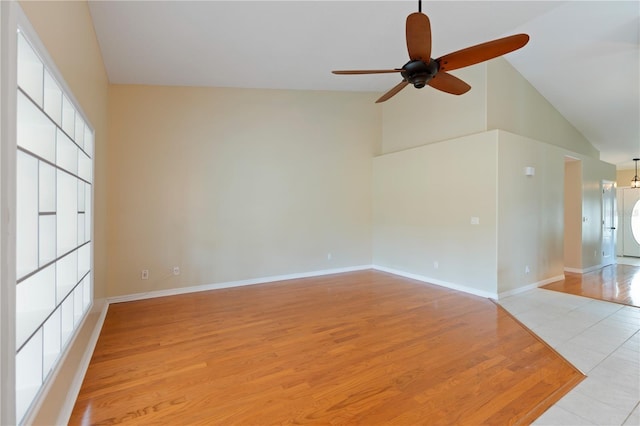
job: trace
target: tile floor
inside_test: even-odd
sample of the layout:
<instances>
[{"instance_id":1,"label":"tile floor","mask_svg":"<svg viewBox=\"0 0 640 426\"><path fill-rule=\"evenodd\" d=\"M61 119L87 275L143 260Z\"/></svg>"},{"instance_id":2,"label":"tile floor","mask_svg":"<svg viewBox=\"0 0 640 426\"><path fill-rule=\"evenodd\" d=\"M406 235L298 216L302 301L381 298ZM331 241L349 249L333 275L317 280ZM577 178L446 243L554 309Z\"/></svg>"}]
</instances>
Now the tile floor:
<instances>
[{"instance_id":1,"label":"tile floor","mask_svg":"<svg viewBox=\"0 0 640 426\"><path fill-rule=\"evenodd\" d=\"M533 423L535 425L640 425L640 308L628 306L542 289L536 289L502 299L497 302L545 341L588 377L585 379Z\"/></svg>"}]
</instances>

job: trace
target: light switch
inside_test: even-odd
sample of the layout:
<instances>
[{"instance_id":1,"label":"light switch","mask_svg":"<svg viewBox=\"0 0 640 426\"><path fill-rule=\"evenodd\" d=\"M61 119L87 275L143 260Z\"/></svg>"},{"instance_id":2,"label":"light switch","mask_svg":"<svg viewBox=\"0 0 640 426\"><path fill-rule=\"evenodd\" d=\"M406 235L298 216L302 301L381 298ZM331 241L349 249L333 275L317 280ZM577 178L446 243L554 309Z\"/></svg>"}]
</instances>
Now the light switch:
<instances>
[{"instance_id":1,"label":"light switch","mask_svg":"<svg viewBox=\"0 0 640 426\"><path fill-rule=\"evenodd\" d=\"M479 221L479 217L471 217L471 224L474 225L479 225L480 219Z\"/></svg>"}]
</instances>

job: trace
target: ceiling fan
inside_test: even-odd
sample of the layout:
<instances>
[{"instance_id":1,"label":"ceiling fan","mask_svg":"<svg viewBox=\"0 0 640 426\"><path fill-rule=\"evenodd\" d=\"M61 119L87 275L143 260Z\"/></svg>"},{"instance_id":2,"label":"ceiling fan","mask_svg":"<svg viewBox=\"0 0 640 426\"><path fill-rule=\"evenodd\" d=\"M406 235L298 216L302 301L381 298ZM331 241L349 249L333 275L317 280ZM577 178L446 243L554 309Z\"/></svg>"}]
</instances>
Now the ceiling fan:
<instances>
[{"instance_id":1,"label":"ceiling fan","mask_svg":"<svg viewBox=\"0 0 640 426\"><path fill-rule=\"evenodd\" d=\"M391 98L411 83L416 88L421 88L427 85L447 93L458 95L464 94L472 88L467 83L447 72L486 61L521 48L528 43L530 37L526 34L518 34L483 43L453 52L436 59L431 58L431 31L429 18L422 11L422 0L418 1L418 11L409 15L406 20L406 41L410 60L401 68L381 70L348 70L332 71L332 73L340 75L390 73L400 73L403 80L378 99L375 103L381 103Z\"/></svg>"}]
</instances>

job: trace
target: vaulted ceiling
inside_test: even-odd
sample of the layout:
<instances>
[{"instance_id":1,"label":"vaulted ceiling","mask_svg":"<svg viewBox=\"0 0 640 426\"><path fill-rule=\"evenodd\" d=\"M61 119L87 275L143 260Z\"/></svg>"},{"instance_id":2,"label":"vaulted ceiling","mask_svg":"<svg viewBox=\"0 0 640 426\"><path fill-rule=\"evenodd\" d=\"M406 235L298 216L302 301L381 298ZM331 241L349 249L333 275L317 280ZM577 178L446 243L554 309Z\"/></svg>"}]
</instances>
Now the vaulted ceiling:
<instances>
[{"instance_id":1,"label":"vaulted ceiling","mask_svg":"<svg viewBox=\"0 0 640 426\"><path fill-rule=\"evenodd\" d=\"M397 68L407 61L404 28L406 15L417 10L417 1L237 1L90 1L90 9L109 78L111 83L321 90L386 91L398 82L398 75L336 76L329 73L333 69ZM422 10L430 17L433 36L433 57L503 36L523 32L532 36L529 45L505 58L601 152L601 159L623 168L633 168L632 158L640 155L640 1L424 1Z\"/></svg>"}]
</instances>

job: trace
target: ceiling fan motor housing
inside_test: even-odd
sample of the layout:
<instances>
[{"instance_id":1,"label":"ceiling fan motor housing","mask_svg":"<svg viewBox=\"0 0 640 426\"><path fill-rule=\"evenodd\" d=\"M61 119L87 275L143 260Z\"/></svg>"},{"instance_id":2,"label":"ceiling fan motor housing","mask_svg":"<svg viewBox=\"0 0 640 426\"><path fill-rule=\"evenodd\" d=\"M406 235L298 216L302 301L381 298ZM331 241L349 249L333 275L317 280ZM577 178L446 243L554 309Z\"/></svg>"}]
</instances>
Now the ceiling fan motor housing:
<instances>
[{"instance_id":1,"label":"ceiling fan motor housing","mask_svg":"<svg viewBox=\"0 0 640 426\"><path fill-rule=\"evenodd\" d=\"M416 88L422 88L439 72L439 63L432 59L427 63L421 60L413 60L406 63L402 68L401 74L404 79Z\"/></svg>"}]
</instances>

